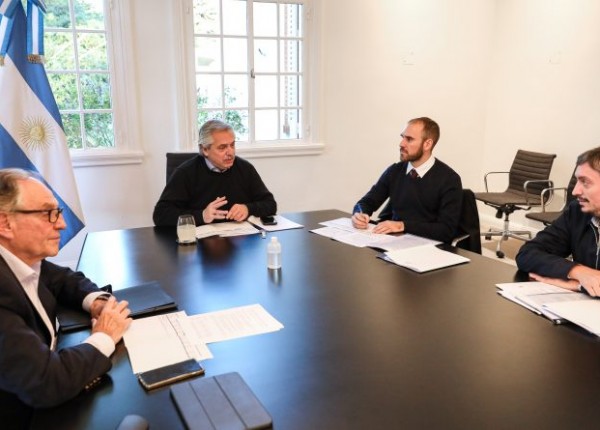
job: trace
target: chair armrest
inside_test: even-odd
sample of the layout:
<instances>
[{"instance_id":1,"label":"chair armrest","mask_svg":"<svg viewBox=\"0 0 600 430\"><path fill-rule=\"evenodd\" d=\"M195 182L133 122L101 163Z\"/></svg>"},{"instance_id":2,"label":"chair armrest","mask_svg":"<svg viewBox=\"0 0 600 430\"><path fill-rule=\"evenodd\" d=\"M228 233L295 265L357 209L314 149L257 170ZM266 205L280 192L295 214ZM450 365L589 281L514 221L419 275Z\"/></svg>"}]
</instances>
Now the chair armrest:
<instances>
[{"instance_id":1,"label":"chair armrest","mask_svg":"<svg viewBox=\"0 0 600 430\"><path fill-rule=\"evenodd\" d=\"M488 188L487 179L488 175L495 174L508 174L511 172L505 171L490 171L492 172L487 172L484 176L484 181L486 192L489 192Z\"/></svg>"},{"instance_id":2,"label":"chair armrest","mask_svg":"<svg viewBox=\"0 0 600 430\"><path fill-rule=\"evenodd\" d=\"M548 185L547 188L552 188L553 186L553 181L551 180L529 180L524 182L523 186L525 195L526 205L530 207L529 200L529 195L533 193L528 190L529 185L532 184L539 184L543 183Z\"/></svg>"},{"instance_id":3,"label":"chair armrest","mask_svg":"<svg viewBox=\"0 0 600 430\"><path fill-rule=\"evenodd\" d=\"M458 243L470 237L470 235L465 233L465 234L456 237L452 240L451 244L453 247L457 247Z\"/></svg>"},{"instance_id":4,"label":"chair armrest","mask_svg":"<svg viewBox=\"0 0 600 430\"><path fill-rule=\"evenodd\" d=\"M545 212L546 206L551 200L556 191L564 191L563 196L563 209L566 205L567 201L568 194L567 196L568 189L565 187L549 187L543 189L540 194L542 208L542 212ZM544 197L547 193L549 196L548 200L545 200Z\"/></svg>"}]
</instances>

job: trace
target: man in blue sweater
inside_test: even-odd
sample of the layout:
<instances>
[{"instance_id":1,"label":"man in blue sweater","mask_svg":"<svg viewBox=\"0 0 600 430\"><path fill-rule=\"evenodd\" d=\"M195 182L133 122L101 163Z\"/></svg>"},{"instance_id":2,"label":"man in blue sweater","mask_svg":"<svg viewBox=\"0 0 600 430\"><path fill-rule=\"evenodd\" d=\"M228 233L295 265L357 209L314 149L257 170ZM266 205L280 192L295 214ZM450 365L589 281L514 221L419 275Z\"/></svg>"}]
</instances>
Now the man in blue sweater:
<instances>
[{"instance_id":1,"label":"man in blue sweater","mask_svg":"<svg viewBox=\"0 0 600 430\"><path fill-rule=\"evenodd\" d=\"M235 134L231 126L219 120L209 120L199 130L199 155L178 167L169 179L154 209L153 219L156 226L176 226L179 215L190 214L194 216L196 225L200 225L223 221L243 221L251 215L258 216L268 216L276 214L277 206L272 194L266 187L255 168L247 161L235 155Z\"/></svg>"},{"instance_id":2,"label":"man in blue sweater","mask_svg":"<svg viewBox=\"0 0 600 430\"><path fill-rule=\"evenodd\" d=\"M373 213L389 198L389 202L380 214L380 221L373 230L376 233L409 233L448 243L455 237L460 218L462 202L462 186L460 176L450 167L433 156L432 152L440 136L439 125L427 116L410 120L401 134L400 151L401 161L387 168L377 182L370 190L354 207L352 221L355 228L366 229Z\"/></svg>"},{"instance_id":3,"label":"man in blue sweater","mask_svg":"<svg viewBox=\"0 0 600 430\"><path fill-rule=\"evenodd\" d=\"M516 258L519 269L529 273L532 279L548 283L576 291L582 288L591 295L600 297L600 242L599 238L600 216L600 147L585 152L577 158L575 174L577 182L572 194L576 197L553 223L537 234L535 238L525 243L521 248Z\"/></svg>"}]
</instances>

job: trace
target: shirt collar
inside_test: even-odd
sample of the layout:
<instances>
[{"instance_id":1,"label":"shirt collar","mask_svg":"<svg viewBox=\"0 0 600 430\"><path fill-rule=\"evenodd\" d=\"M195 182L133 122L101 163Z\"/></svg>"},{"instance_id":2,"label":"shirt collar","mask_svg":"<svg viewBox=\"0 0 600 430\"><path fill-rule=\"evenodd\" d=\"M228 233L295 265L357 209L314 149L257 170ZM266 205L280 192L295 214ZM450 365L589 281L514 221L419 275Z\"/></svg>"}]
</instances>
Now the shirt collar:
<instances>
[{"instance_id":1,"label":"shirt collar","mask_svg":"<svg viewBox=\"0 0 600 430\"><path fill-rule=\"evenodd\" d=\"M204 157L206 164L209 169L210 170L214 172L222 173L228 170L229 169L222 170L215 166L208 158Z\"/></svg>"},{"instance_id":2,"label":"shirt collar","mask_svg":"<svg viewBox=\"0 0 600 430\"><path fill-rule=\"evenodd\" d=\"M11 270L17 278L22 285L30 276L35 275L39 277L39 274L41 270L41 261L34 264L33 266L29 266L16 256L1 245L0 246L0 256L2 256Z\"/></svg>"},{"instance_id":3,"label":"shirt collar","mask_svg":"<svg viewBox=\"0 0 600 430\"><path fill-rule=\"evenodd\" d=\"M418 167L414 167L411 162L408 162L406 172L407 175L412 169L415 169L418 174L421 178L432 168L436 160L433 155L429 157L430 158Z\"/></svg>"}]
</instances>

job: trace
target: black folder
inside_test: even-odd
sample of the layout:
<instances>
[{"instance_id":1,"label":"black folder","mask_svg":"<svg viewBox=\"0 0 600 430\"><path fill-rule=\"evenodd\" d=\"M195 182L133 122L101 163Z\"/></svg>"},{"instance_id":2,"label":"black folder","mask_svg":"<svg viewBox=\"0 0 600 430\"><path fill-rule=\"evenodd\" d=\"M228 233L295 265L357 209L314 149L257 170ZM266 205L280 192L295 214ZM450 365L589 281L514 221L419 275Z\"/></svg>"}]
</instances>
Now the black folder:
<instances>
[{"instance_id":1,"label":"black folder","mask_svg":"<svg viewBox=\"0 0 600 430\"><path fill-rule=\"evenodd\" d=\"M130 317L135 318L145 316L163 311L178 308L172 297L165 292L155 280L151 282L115 291L112 294L120 301L127 300L129 304L128 306L131 311ZM57 313L61 332L69 332L89 328L91 324L90 315L82 310L75 310L59 305Z\"/></svg>"},{"instance_id":2,"label":"black folder","mask_svg":"<svg viewBox=\"0 0 600 430\"><path fill-rule=\"evenodd\" d=\"M171 396L186 426L190 430L222 429L233 430L247 430L272 429L272 418L237 371L212 377L205 377L173 386L170 390Z\"/></svg>"}]
</instances>

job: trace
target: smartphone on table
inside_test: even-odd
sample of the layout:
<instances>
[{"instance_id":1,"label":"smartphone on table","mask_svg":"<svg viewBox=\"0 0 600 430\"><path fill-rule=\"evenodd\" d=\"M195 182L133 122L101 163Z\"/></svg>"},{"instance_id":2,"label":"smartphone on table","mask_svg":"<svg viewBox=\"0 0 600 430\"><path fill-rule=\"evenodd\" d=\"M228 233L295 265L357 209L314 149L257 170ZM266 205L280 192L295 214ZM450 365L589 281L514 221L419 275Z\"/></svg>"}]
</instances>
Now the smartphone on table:
<instances>
[{"instance_id":1,"label":"smartphone on table","mask_svg":"<svg viewBox=\"0 0 600 430\"><path fill-rule=\"evenodd\" d=\"M262 224L268 226L272 225L276 225L277 223L275 216L261 216L260 219Z\"/></svg>"}]
</instances>

